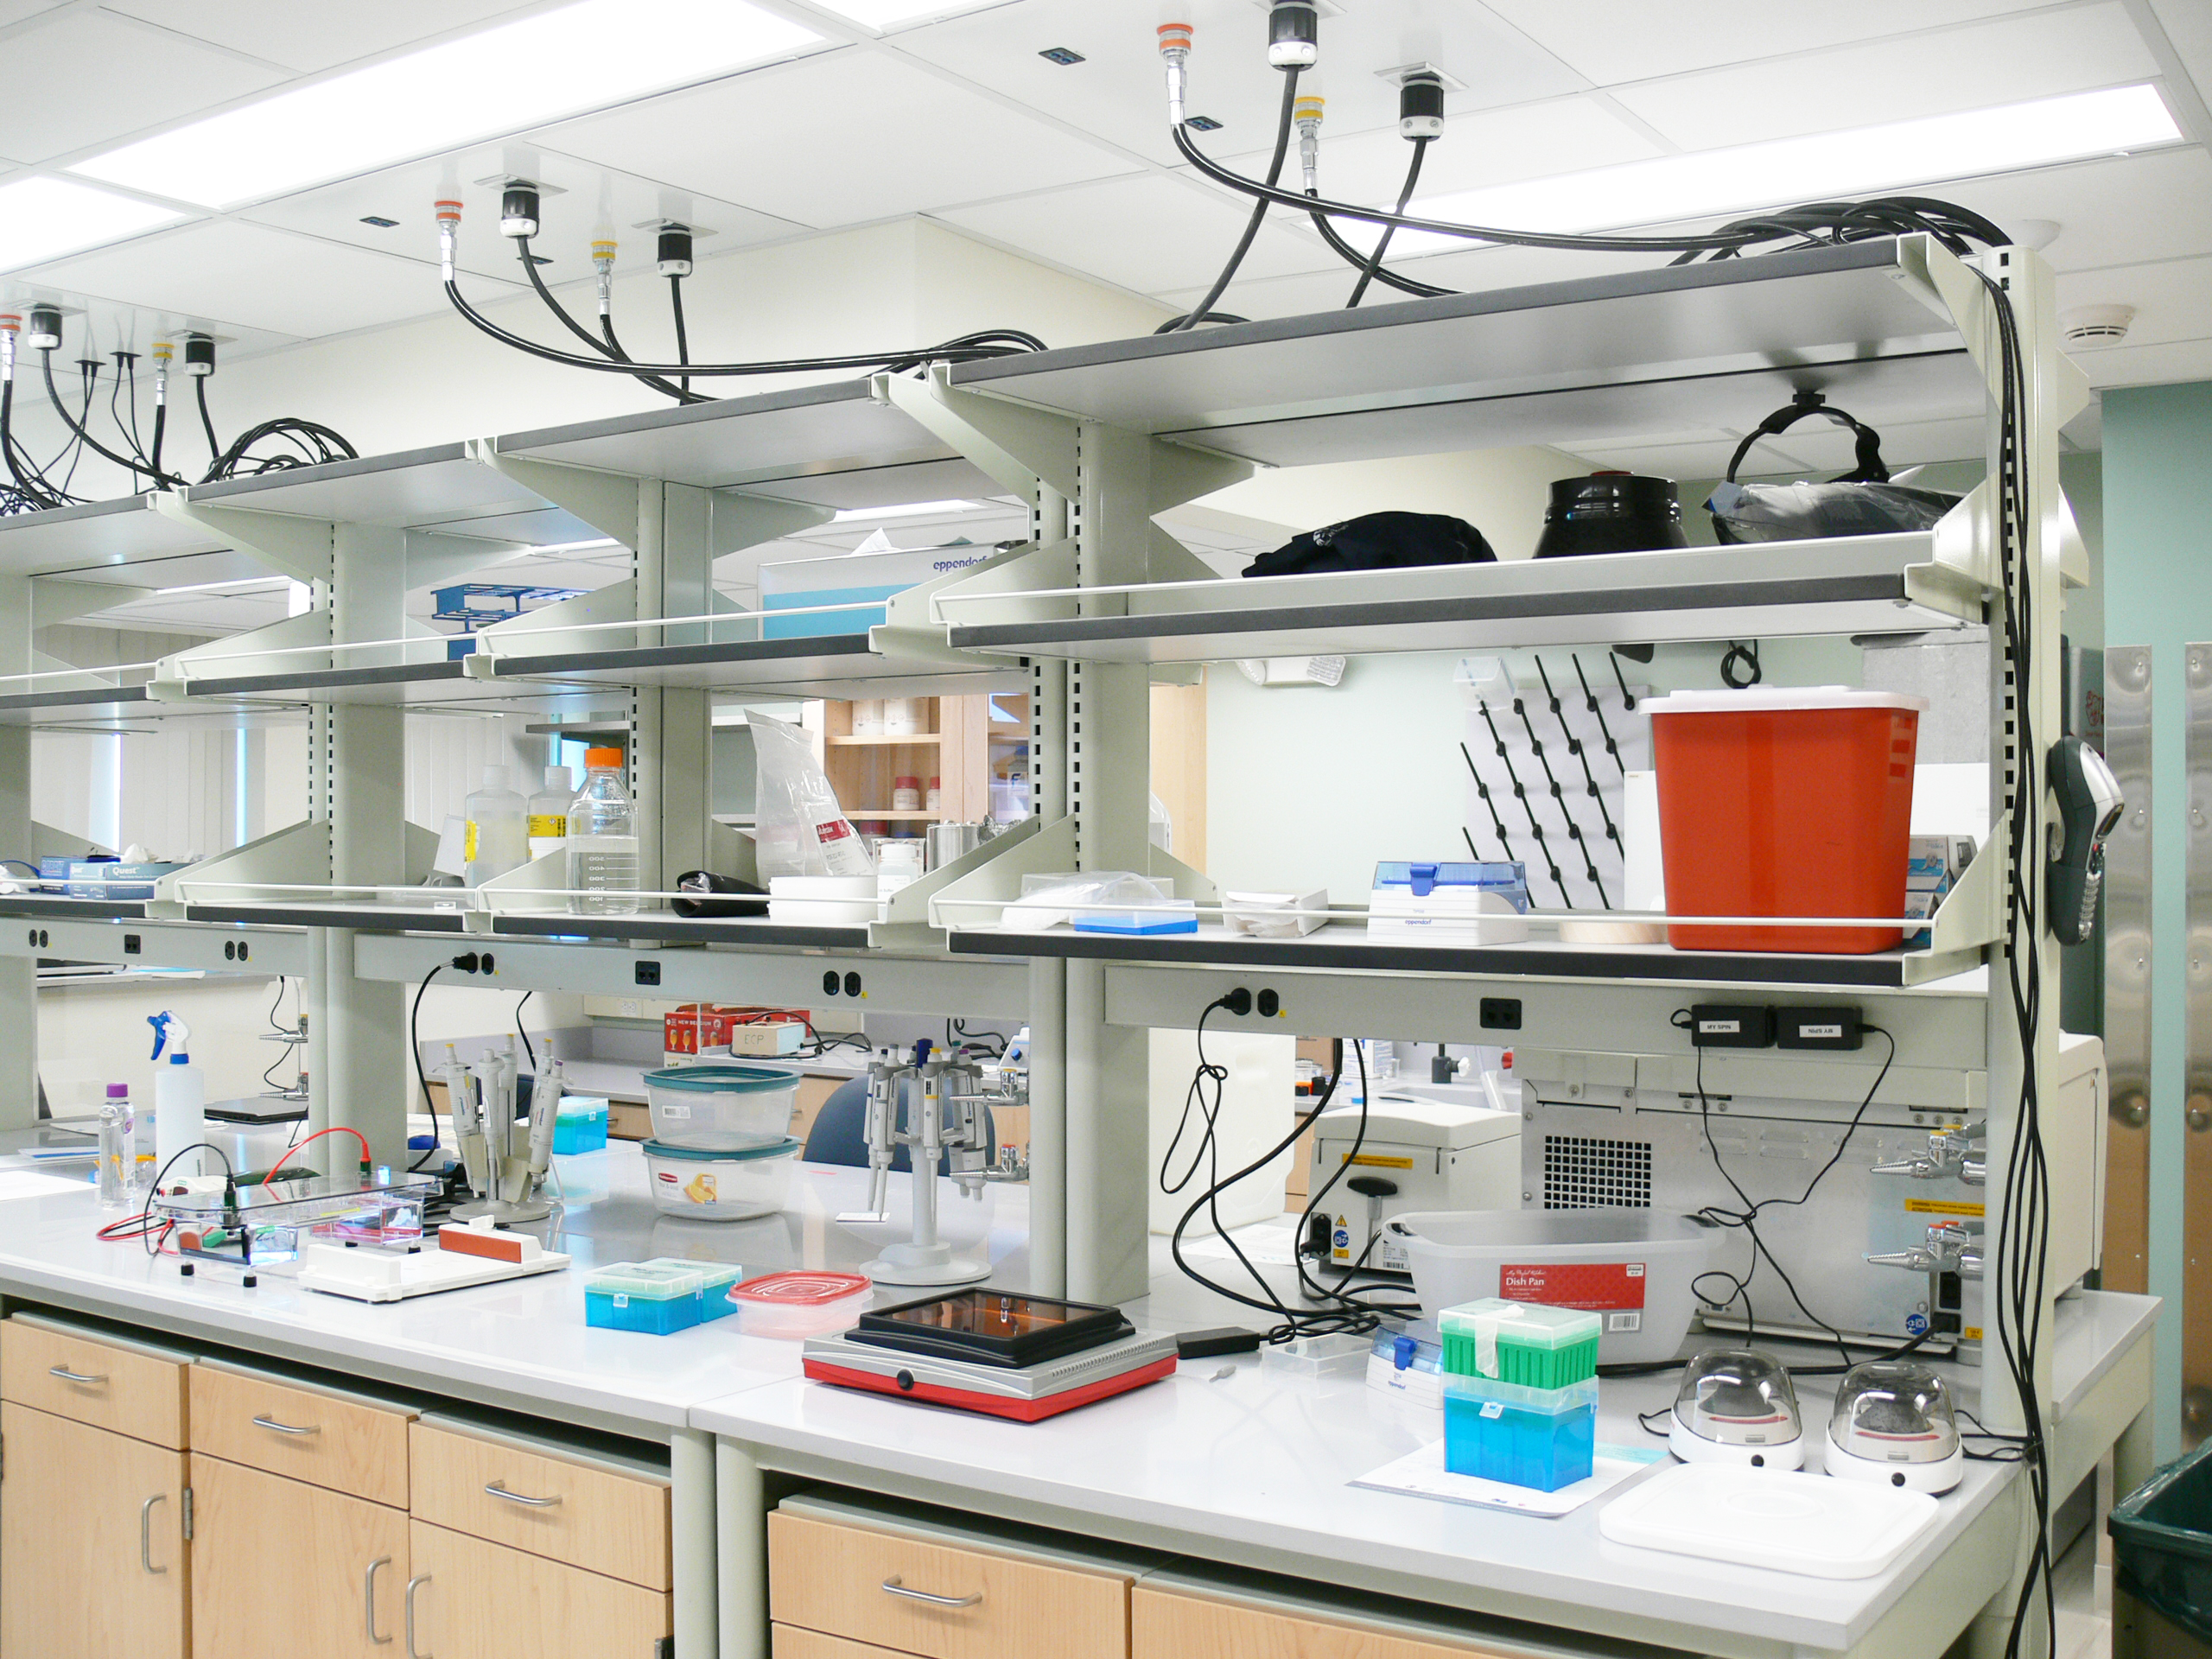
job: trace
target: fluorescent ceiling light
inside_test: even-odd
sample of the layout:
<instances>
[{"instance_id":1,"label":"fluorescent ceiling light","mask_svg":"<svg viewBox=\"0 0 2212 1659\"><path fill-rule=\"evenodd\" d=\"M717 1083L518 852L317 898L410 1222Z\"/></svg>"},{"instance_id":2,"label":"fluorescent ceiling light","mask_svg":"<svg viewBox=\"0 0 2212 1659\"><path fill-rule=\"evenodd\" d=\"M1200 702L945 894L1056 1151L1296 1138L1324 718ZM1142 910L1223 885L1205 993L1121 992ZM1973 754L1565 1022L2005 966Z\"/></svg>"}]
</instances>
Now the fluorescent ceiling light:
<instances>
[{"instance_id":1,"label":"fluorescent ceiling light","mask_svg":"<svg viewBox=\"0 0 2212 1659\"><path fill-rule=\"evenodd\" d=\"M2182 135L2155 87L2134 86L1996 108L1655 159L1420 200L1410 210L1422 217L1522 230L1576 232L1664 224L2024 169L2177 141ZM1393 240L1393 251L1424 252L1471 245L1463 239L1402 231Z\"/></svg>"},{"instance_id":2,"label":"fluorescent ceiling light","mask_svg":"<svg viewBox=\"0 0 2212 1659\"><path fill-rule=\"evenodd\" d=\"M105 181L210 207L228 207L444 150L679 86L702 81L818 41L815 32L736 0L582 0L577 3L453 40L230 110L74 164L70 170Z\"/></svg>"},{"instance_id":3,"label":"fluorescent ceiling light","mask_svg":"<svg viewBox=\"0 0 2212 1659\"><path fill-rule=\"evenodd\" d=\"M0 269L21 268L104 243L123 239L181 219L185 214L65 180L32 176L0 187Z\"/></svg>"},{"instance_id":4,"label":"fluorescent ceiling light","mask_svg":"<svg viewBox=\"0 0 2212 1659\"><path fill-rule=\"evenodd\" d=\"M1004 0L810 0L820 8L878 31L915 20L951 16L1001 3Z\"/></svg>"},{"instance_id":5,"label":"fluorescent ceiling light","mask_svg":"<svg viewBox=\"0 0 2212 1659\"><path fill-rule=\"evenodd\" d=\"M944 516L981 510L982 504L969 499L952 499L868 508L839 510L830 522L833 524L887 518L927 516Z\"/></svg>"},{"instance_id":6,"label":"fluorescent ceiling light","mask_svg":"<svg viewBox=\"0 0 2212 1659\"><path fill-rule=\"evenodd\" d=\"M255 588L289 586L291 579L280 576L237 579L165 588L155 590L156 596L217 591L240 593Z\"/></svg>"},{"instance_id":7,"label":"fluorescent ceiling light","mask_svg":"<svg viewBox=\"0 0 2212 1659\"><path fill-rule=\"evenodd\" d=\"M601 550L619 547L622 545L615 537L602 537L568 543L537 545L528 549L528 556L539 556L593 550Z\"/></svg>"}]
</instances>

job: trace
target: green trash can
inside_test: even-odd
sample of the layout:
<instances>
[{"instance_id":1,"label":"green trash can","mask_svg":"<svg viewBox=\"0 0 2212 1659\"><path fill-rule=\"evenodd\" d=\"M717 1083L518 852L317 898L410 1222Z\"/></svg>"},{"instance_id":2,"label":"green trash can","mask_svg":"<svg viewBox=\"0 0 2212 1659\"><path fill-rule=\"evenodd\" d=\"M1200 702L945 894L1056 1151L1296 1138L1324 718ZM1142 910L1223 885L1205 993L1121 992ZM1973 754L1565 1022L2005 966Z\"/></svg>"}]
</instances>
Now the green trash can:
<instances>
[{"instance_id":1,"label":"green trash can","mask_svg":"<svg viewBox=\"0 0 2212 1659\"><path fill-rule=\"evenodd\" d=\"M2107 1527L2114 1541L2115 1586L2202 1643L2212 1644L2212 1440L2164 1469L2113 1507Z\"/></svg>"}]
</instances>

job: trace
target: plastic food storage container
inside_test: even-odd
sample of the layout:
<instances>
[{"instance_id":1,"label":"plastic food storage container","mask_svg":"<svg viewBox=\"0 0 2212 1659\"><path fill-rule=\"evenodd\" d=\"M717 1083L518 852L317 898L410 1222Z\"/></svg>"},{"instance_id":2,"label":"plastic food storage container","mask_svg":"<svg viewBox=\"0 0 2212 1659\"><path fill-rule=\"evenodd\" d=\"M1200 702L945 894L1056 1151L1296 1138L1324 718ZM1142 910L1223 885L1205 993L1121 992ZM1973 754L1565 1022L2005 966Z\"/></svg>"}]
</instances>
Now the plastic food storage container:
<instances>
[{"instance_id":1,"label":"plastic food storage container","mask_svg":"<svg viewBox=\"0 0 2212 1659\"><path fill-rule=\"evenodd\" d=\"M1928 703L1913 696L1827 687L1677 693L1650 701L1665 892L1670 916L1903 918L1919 720ZM1894 948L1904 939L1904 928L1670 925L1669 943L1683 949L1866 954Z\"/></svg>"},{"instance_id":2,"label":"plastic food storage container","mask_svg":"<svg viewBox=\"0 0 2212 1659\"><path fill-rule=\"evenodd\" d=\"M564 1096L558 1104L551 1149L556 1155L571 1155L603 1150L607 1147L609 1109L608 1100L600 1097Z\"/></svg>"},{"instance_id":3,"label":"plastic food storage container","mask_svg":"<svg viewBox=\"0 0 2212 1659\"><path fill-rule=\"evenodd\" d=\"M645 1073L653 1136L665 1145L710 1150L737 1150L772 1145L788 1136L801 1074L790 1068L740 1062L721 1062L658 1070Z\"/></svg>"},{"instance_id":4,"label":"plastic food storage container","mask_svg":"<svg viewBox=\"0 0 2212 1659\"><path fill-rule=\"evenodd\" d=\"M785 1207L801 1143L788 1136L778 1144L736 1150L712 1150L671 1146L655 1139L641 1143L655 1207L665 1214L702 1220L740 1220L774 1213Z\"/></svg>"},{"instance_id":5,"label":"plastic food storage container","mask_svg":"<svg viewBox=\"0 0 2212 1659\"><path fill-rule=\"evenodd\" d=\"M690 1264L664 1262L609 1264L595 1272L585 1283L587 1325L664 1335L697 1325L704 1314L703 1275Z\"/></svg>"},{"instance_id":6,"label":"plastic food storage container","mask_svg":"<svg viewBox=\"0 0 2212 1659\"><path fill-rule=\"evenodd\" d=\"M1418 1299L1425 1307L1446 1308L1493 1297L1597 1313L1603 1321L1598 1357L1601 1364L1643 1363L1672 1358L1688 1332L1695 1306L1692 1281L1708 1268L1725 1241L1724 1230L1687 1217L1624 1209L1416 1212L1393 1217L1387 1224L1405 1250Z\"/></svg>"},{"instance_id":7,"label":"plastic food storage container","mask_svg":"<svg viewBox=\"0 0 2212 1659\"><path fill-rule=\"evenodd\" d=\"M743 1276L744 1268L737 1264L685 1258L656 1257L640 1265L652 1268L663 1268L689 1272L698 1277L700 1291L699 1322L706 1322L723 1318L734 1311L728 1300L728 1290Z\"/></svg>"},{"instance_id":8,"label":"plastic food storage container","mask_svg":"<svg viewBox=\"0 0 2212 1659\"><path fill-rule=\"evenodd\" d=\"M768 1274L733 1287L726 1299L739 1316L741 1331L745 1335L790 1339L828 1334L850 1328L868 1306L873 1293L872 1281L861 1275L824 1272L790 1271Z\"/></svg>"},{"instance_id":9,"label":"plastic food storage container","mask_svg":"<svg viewBox=\"0 0 2212 1659\"><path fill-rule=\"evenodd\" d=\"M1444 1378L1446 1468L1450 1472L1550 1491L1590 1477L1593 1469L1599 1383L1592 1378L1561 1390L1531 1389L1485 1378L1446 1374Z\"/></svg>"},{"instance_id":10,"label":"plastic food storage container","mask_svg":"<svg viewBox=\"0 0 2212 1659\"><path fill-rule=\"evenodd\" d=\"M1530 1388L1555 1390L1595 1377L1602 1323L1596 1313L1489 1298L1441 1311L1438 1322L1442 1334L1443 1369L1450 1374L1489 1378Z\"/></svg>"}]
</instances>

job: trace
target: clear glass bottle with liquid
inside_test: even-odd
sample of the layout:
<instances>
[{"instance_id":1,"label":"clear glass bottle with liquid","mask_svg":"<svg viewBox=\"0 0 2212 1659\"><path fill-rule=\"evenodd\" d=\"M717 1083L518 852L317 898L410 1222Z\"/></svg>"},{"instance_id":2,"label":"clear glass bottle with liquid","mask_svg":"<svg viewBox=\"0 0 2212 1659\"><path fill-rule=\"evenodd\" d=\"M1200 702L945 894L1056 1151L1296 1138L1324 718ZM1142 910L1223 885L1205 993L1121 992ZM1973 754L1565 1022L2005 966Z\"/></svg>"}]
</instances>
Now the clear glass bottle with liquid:
<instances>
[{"instance_id":1,"label":"clear glass bottle with liquid","mask_svg":"<svg viewBox=\"0 0 2212 1659\"><path fill-rule=\"evenodd\" d=\"M569 810L567 826L568 880L570 912L586 915L627 915L639 911L639 845L634 806L626 787L623 751L609 747L588 750L586 781Z\"/></svg>"},{"instance_id":2,"label":"clear glass bottle with liquid","mask_svg":"<svg viewBox=\"0 0 2212 1659\"><path fill-rule=\"evenodd\" d=\"M567 766L550 766L544 771L543 789L530 798L527 808L528 855L532 861L563 849L565 842L569 811L577 794L572 772Z\"/></svg>"},{"instance_id":3,"label":"clear glass bottle with liquid","mask_svg":"<svg viewBox=\"0 0 2212 1659\"><path fill-rule=\"evenodd\" d=\"M510 767L489 765L483 769L481 787L467 798L466 863L467 886L474 887L520 867L529 858L525 798L512 787Z\"/></svg>"},{"instance_id":4,"label":"clear glass bottle with liquid","mask_svg":"<svg viewBox=\"0 0 2212 1659\"><path fill-rule=\"evenodd\" d=\"M135 1153L131 1144L131 1121L127 1096L120 1101L111 1097L101 1108L99 1117L98 1166L98 1201L104 1209L123 1208L127 1200L130 1176L135 1171Z\"/></svg>"}]
</instances>

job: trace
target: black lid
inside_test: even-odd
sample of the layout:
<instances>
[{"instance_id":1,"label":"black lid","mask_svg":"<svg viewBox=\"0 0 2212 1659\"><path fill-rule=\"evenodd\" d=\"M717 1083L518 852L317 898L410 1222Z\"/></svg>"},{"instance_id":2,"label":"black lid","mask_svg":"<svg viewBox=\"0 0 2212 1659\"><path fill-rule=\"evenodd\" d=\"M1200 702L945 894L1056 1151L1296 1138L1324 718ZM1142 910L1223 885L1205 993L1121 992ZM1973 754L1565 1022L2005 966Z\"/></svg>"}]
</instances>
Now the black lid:
<instances>
[{"instance_id":1,"label":"black lid","mask_svg":"<svg viewBox=\"0 0 2212 1659\"><path fill-rule=\"evenodd\" d=\"M1603 470L1586 476L1555 480L1551 486L1545 522L1549 524L1573 518L1630 518L1680 522L1681 510L1674 480Z\"/></svg>"}]
</instances>

